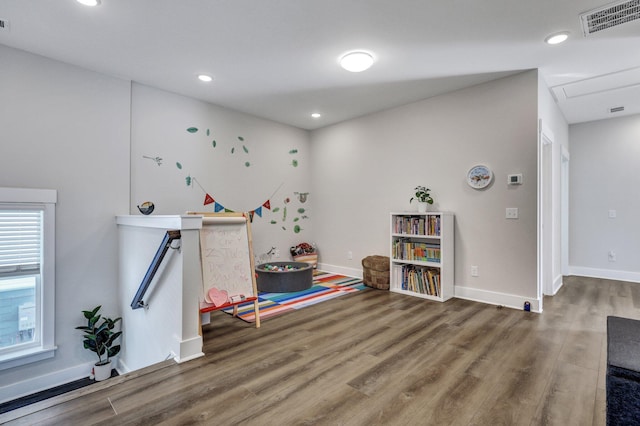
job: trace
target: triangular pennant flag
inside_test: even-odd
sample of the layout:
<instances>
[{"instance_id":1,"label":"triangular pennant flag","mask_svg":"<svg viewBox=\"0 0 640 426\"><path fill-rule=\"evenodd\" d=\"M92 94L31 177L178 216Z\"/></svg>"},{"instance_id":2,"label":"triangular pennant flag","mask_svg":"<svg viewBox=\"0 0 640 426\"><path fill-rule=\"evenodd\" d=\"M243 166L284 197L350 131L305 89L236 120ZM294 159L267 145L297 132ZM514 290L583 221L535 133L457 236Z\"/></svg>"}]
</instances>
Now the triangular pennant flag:
<instances>
[{"instance_id":1,"label":"triangular pennant flag","mask_svg":"<svg viewBox=\"0 0 640 426\"><path fill-rule=\"evenodd\" d=\"M214 203L215 200L207 193L205 196L204 203L204 205L208 205L209 204Z\"/></svg>"},{"instance_id":2,"label":"triangular pennant flag","mask_svg":"<svg viewBox=\"0 0 640 426\"><path fill-rule=\"evenodd\" d=\"M254 210L255 214L256 214L260 217L262 217L262 207L260 207Z\"/></svg>"},{"instance_id":3,"label":"triangular pennant flag","mask_svg":"<svg viewBox=\"0 0 640 426\"><path fill-rule=\"evenodd\" d=\"M224 208L224 211L227 212L235 212L233 210L226 208Z\"/></svg>"},{"instance_id":4,"label":"triangular pennant flag","mask_svg":"<svg viewBox=\"0 0 640 426\"><path fill-rule=\"evenodd\" d=\"M266 202L262 204L262 206L270 210L270 200L267 200Z\"/></svg>"},{"instance_id":5,"label":"triangular pennant flag","mask_svg":"<svg viewBox=\"0 0 640 426\"><path fill-rule=\"evenodd\" d=\"M219 212L223 210L225 210L225 208L217 202L215 202L214 206L214 210L215 212Z\"/></svg>"},{"instance_id":6,"label":"triangular pennant flag","mask_svg":"<svg viewBox=\"0 0 640 426\"><path fill-rule=\"evenodd\" d=\"M253 219L255 211L249 211L248 214L249 214L249 218L251 223L253 222Z\"/></svg>"}]
</instances>

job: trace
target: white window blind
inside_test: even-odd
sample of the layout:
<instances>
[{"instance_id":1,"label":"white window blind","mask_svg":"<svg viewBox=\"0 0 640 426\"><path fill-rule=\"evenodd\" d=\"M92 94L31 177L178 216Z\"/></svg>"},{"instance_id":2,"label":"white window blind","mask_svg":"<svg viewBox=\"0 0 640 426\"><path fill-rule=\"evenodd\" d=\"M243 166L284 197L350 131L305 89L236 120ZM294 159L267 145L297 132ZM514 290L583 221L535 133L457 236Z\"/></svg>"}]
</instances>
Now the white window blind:
<instances>
[{"instance_id":1,"label":"white window blind","mask_svg":"<svg viewBox=\"0 0 640 426\"><path fill-rule=\"evenodd\" d=\"M40 272L42 249L42 211L25 209L4 209L0 206L0 277L27 274L36 274Z\"/></svg>"}]
</instances>

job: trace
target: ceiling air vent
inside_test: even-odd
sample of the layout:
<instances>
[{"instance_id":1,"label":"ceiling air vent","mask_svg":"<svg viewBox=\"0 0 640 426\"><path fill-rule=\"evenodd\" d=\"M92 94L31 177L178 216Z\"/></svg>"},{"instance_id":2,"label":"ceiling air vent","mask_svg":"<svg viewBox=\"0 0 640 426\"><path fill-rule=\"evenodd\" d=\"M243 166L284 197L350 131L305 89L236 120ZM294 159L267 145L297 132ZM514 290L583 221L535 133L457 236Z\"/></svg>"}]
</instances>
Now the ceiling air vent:
<instances>
[{"instance_id":1,"label":"ceiling air vent","mask_svg":"<svg viewBox=\"0 0 640 426\"><path fill-rule=\"evenodd\" d=\"M613 3L605 6L582 14L581 18L584 35L587 36L597 32L635 20L640 18L640 0L629 0Z\"/></svg>"},{"instance_id":2,"label":"ceiling air vent","mask_svg":"<svg viewBox=\"0 0 640 426\"><path fill-rule=\"evenodd\" d=\"M623 112L625 108L624 106L617 106L619 107L615 107L609 108L609 113L614 114L614 113Z\"/></svg>"}]
</instances>

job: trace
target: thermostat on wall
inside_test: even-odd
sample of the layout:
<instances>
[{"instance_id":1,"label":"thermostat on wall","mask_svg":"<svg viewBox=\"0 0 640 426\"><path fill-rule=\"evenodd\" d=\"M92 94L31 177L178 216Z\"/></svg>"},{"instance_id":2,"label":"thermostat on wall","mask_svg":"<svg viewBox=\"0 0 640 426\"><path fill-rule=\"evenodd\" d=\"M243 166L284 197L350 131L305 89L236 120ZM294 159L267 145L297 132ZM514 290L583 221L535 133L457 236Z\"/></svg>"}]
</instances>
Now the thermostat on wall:
<instances>
[{"instance_id":1,"label":"thermostat on wall","mask_svg":"<svg viewBox=\"0 0 640 426\"><path fill-rule=\"evenodd\" d=\"M511 185L518 185L522 184L522 174L511 174L509 175L508 176L508 184Z\"/></svg>"}]
</instances>

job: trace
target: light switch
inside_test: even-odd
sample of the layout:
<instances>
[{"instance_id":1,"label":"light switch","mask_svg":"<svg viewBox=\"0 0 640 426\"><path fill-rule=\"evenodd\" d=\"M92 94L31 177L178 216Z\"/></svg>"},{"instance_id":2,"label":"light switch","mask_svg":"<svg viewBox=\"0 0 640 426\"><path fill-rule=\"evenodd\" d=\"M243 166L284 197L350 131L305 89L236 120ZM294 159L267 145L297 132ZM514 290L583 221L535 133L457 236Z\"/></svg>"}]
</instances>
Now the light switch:
<instances>
[{"instance_id":1,"label":"light switch","mask_svg":"<svg viewBox=\"0 0 640 426\"><path fill-rule=\"evenodd\" d=\"M506 208L506 216L504 216L508 219L518 219L518 208Z\"/></svg>"}]
</instances>

